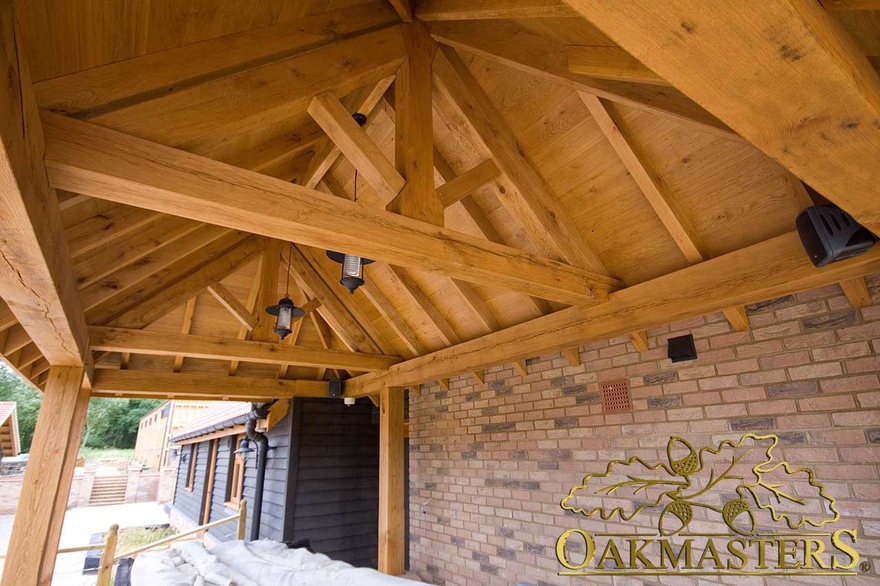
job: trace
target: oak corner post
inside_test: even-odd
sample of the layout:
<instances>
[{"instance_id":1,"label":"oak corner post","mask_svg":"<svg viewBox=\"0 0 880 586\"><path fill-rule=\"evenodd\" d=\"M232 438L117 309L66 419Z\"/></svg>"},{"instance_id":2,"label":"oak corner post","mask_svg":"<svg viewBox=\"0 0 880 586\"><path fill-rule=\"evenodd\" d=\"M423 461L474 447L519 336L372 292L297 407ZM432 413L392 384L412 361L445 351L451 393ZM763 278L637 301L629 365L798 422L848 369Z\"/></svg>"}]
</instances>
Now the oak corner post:
<instances>
[{"instance_id":1,"label":"oak corner post","mask_svg":"<svg viewBox=\"0 0 880 586\"><path fill-rule=\"evenodd\" d=\"M89 402L89 390L82 388L84 369L80 367L53 367L49 371L49 376L38 418L30 454L2 577L2 586L32 586L50 584L81 436Z\"/></svg>"},{"instance_id":2,"label":"oak corner post","mask_svg":"<svg viewBox=\"0 0 880 586\"><path fill-rule=\"evenodd\" d=\"M378 568L381 572L392 575L402 575L405 571L405 549L408 545L405 541L405 504L404 403L404 394L402 389L386 387L380 391L380 448L379 485L379 539Z\"/></svg>"}]
</instances>

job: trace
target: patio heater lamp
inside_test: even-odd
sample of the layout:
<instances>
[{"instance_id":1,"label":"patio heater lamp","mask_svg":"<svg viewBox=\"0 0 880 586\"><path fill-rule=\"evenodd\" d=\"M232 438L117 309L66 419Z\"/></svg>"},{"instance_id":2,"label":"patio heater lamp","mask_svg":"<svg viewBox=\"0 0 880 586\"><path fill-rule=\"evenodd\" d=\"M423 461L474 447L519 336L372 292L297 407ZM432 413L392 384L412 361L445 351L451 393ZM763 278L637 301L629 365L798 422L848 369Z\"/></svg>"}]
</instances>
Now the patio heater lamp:
<instances>
[{"instance_id":1,"label":"patio heater lamp","mask_svg":"<svg viewBox=\"0 0 880 586\"><path fill-rule=\"evenodd\" d=\"M358 287L364 285L363 270L364 265L374 262L373 260L350 254L331 251L327 251L327 256L332 260L342 266L342 275L339 282L349 290L350 294L354 294ZM356 113L352 116L361 128L367 122L367 117L361 113ZM358 170L355 169L353 201L357 202L358 174Z\"/></svg>"},{"instance_id":2,"label":"patio heater lamp","mask_svg":"<svg viewBox=\"0 0 880 586\"><path fill-rule=\"evenodd\" d=\"M304 316L304 311L296 306L289 296L289 286L291 257L289 256L288 260L287 283L285 296L277 304L266 307L265 311L269 314L276 316L275 332L283 341L292 331L292 323L294 318ZM292 255L293 244L291 242L289 254Z\"/></svg>"}]
</instances>

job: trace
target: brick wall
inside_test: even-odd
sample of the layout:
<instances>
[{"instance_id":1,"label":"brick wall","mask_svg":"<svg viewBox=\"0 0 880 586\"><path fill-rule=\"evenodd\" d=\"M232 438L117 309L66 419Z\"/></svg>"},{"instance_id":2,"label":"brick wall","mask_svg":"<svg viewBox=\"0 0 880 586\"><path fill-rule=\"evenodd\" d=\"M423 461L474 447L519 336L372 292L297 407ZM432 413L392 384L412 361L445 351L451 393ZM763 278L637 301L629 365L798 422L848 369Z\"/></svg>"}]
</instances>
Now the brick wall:
<instances>
[{"instance_id":1,"label":"brick wall","mask_svg":"<svg viewBox=\"0 0 880 586\"><path fill-rule=\"evenodd\" d=\"M810 466L836 501L842 519L834 526L858 529L858 550L870 567L855 578L813 578L811 583L879 584L880 555L880 382L880 304L854 311L837 285L750 305L751 332L733 332L721 313L649 330L649 352L639 354L626 337L580 347L581 366L572 367L560 354L544 356L528 361L528 376L522 378L508 365L487 370L484 385L471 376L452 378L448 392L430 384L410 400L411 570L427 582L438 584L568 584L611 583L611 578L560 578L555 543L563 530L578 527L593 531L612 526L562 509L559 502L587 473L603 471L609 459L635 457L664 462L669 436L681 436L697 447L715 445L750 431L779 434L782 443L775 453L795 465ZM616 580L615 584L667 583L686 586L719 583L754 584L790 584L789 578L697 578L648 576ZM629 380L633 402L633 412L603 415L598 383L618 379ZM699 355L696 361L673 364L665 357L667 337L693 333ZM868 279L875 303L880 302L880 278ZM707 514L697 527L712 528ZM656 516L639 523L656 528Z\"/></svg>"}]
</instances>

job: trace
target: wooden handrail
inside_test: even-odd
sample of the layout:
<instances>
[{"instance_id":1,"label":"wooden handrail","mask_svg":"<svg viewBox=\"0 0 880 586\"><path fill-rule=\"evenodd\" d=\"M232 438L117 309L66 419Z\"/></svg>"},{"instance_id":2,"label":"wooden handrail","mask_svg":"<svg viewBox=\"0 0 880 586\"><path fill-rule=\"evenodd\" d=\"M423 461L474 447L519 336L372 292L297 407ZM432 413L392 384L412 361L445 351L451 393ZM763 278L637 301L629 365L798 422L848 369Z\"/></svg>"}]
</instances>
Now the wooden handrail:
<instances>
[{"instance_id":1,"label":"wooden handrail","mask_svg":"<svg viewBox=\"0 0 880 586\"><path fill-rule=\"evenodd\" d=\"M90 551L101 549L102 553L99 566L96 586L110 586L110 580L114 564L120 560L171 543L207 530L237 520L237 539L244 539L247 517L247 501L241 500L237 514L195 528L189 531L166 538L147 545L118 554L115 553L118 537L119 526L116 524L112 525L106 534L104 542L100 544L94 544L57 549L57 554L64 554ZM0 554L0 560L5 558L7 554Z\"/></svg>"},{"instance_id":2,"label":"wooden handrail","mask_svg":"<svg viewBox=\"0 0 880 586\"><path fill-rule=\"evenodd\" d=\"M124 558L136 555L154 548L163 545L173 542L185 537L199 533L220 525L234 521L238 521L238 536L242 540L243 528L246 521L246 502L242 500L238 514L206 524L195 528L189 531L166 538L153 543L118 554L113 559L114 562Z\"/></svg>"}]
</instances>

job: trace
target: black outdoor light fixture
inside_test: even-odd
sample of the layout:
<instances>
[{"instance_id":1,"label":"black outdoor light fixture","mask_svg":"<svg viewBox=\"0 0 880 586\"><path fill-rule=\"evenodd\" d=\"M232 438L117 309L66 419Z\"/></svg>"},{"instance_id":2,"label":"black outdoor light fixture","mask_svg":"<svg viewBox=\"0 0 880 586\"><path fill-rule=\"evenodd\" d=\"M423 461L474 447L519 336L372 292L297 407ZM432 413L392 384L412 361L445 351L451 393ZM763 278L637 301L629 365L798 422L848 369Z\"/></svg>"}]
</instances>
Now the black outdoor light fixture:
<instances>
[{"instance_id":1,"label":"black outdoor light fixture","mask_svg":"<svg viewBox=\"0 0 880 586\"><path fill-rule=\"evenodd\" d=\"M342 275L340 281L349 291L352 294L361 286L365 283L363 276L363 266L375 261L351 254L332 251L328 250L326 254L332 260L342 265ZM364 126L367 120L366 116L361 113L356 113L352 116L359 126ZM355 168L354 187L354 193L353 200L357 202L358 170Z\"/></svg>"},{"instance_id":2,"label":"black outdoor light fixture","mask_svg":"<svg viewBox=\"0 0 880 586\"><path fill-rule=\"evenodd\" d=\"M250 447L249 439L245 438L240 441L238 449L233 452L235 454L241 456L242 460L246 460L250 454L254 453L254 449Z\"/></svg>"},{"instance_id":3,"label":"black outdoor light fixture","mask_svg":"<svg viewBox=\"0 0 880 586\"><path fill-rule=\"evenodd\" d=\"M280 300L276 305L268 306L265 311L270 314L276 316L276 323L274 331L283 340L291 333L293 318L304 316L304 311L296 306L290 298L289 293L290 267L293 244L291 242L288 260L288 266L285 297Z\"/></svg>"}]
</instances>

